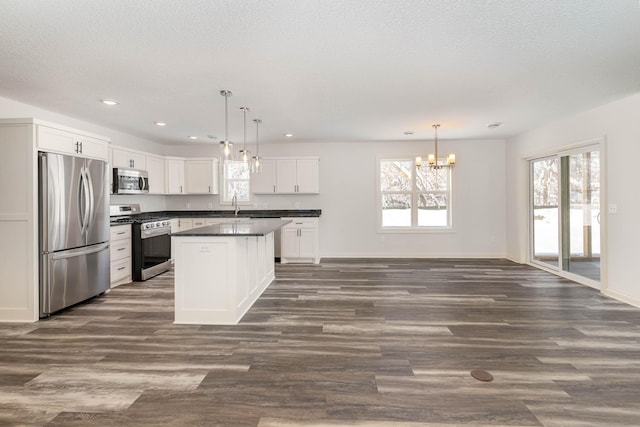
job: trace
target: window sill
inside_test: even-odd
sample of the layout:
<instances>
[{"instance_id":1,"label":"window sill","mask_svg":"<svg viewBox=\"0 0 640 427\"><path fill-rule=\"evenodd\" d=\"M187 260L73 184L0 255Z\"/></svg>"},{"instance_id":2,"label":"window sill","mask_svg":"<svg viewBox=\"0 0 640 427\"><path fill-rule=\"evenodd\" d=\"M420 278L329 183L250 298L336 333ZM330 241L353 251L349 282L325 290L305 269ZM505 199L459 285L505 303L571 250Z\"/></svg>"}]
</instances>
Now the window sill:
<instances>
[{"instance_id":1,"label":"window sill","mask_svg":"<svg viewBox=\"0 0 640 427\"><path fill-rule=\"evenodd\" d=\"M379 228L377 232L380 234L452 234L456 232L453 227L444 227L440 228L430 227L387 227L383 228Z\"/></svg>"}]
</instances>

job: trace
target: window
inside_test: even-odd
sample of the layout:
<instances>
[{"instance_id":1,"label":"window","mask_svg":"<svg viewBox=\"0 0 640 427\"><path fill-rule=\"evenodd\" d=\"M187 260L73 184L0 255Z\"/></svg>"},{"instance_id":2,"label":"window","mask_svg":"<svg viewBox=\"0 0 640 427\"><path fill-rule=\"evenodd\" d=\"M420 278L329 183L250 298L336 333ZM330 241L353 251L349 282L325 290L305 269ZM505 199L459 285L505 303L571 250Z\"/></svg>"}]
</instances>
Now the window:
<instances>
[{"instance_id":1,"label":"window","mask_svg":"<svg viewBox=\"0 0 640 427\"><path fill-rule=\"evenodd\" d=\"M248 163L241 161L225 160L223 163L223 172L222 176L223 182L222 203L231 203L235 195L237 199L237 202L246 204L250 202L250 171Z\"/></svg>"},{"instance_id":2,"label":"window","mask_svg":"<svg viewBox=\"0 0 640 427\"><path fill-rule=\"evenodd\" d=\"M427 166L416 167L414 159L380 159L379 164L379 197L380 203L379 216L382 229L409 229L414 228L444 229L451 228L451 168L434 169Z\"/></svg>"}]
</instances>

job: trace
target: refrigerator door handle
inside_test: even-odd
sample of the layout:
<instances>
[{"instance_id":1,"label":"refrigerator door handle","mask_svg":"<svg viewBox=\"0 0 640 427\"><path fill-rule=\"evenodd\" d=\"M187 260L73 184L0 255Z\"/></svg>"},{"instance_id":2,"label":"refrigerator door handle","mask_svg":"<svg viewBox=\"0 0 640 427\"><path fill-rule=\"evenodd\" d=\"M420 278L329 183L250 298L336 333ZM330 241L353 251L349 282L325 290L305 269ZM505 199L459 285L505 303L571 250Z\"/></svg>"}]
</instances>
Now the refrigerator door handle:
<instances>
[{"instance_id":1,"label":"refrigerator door handle","mask_svg":"<svg viewBox=\"0 0 640 427\"><path fill-rule=\"evenodd\" d=\"M52 260L58 260L86 255L103 251L109 249L109 243L101 243L103 244L94 245L87 247L63 251L56 253L50 254Z\"/></svg>"},{"instance_id":2,"label":"refrigerator door handle","mask_svg":"<svg viewBox=\"0 0 640 427\"><path fill-rule=\"evenodd\" d=\"M88 212L87 219L86 230L88 234L89 228L93 225L93 221L95 212L95 204L93 188L93 182L88 168L84 168L85 179L87 184L86 187L88 195L87 199L89 204L87 212Z\"/></svg>"},{"instance_id":3,"label":"refrigerator door handle","mask_svg":"<svg viewBox=\"0 0 640 427\"><path fill-rule=\"evenodd\" d=\"M80 223L80 234L84 235L85 231L85 221L84 197L85 195L84 176L81 169L79 177L79 181L78 185L79 189L78 194L78 211Z\"/></svg>"},{"instance_id":4,"label":"refrigerator door handle","mask_svg":"<svg viewBox=\"0 0 640 427\"><path fill-rule=\"evenodd\" d=\"M81 190L79 197L81 202L79 207L81 215L81 234L87 234L89 227L89 222L90 208L88 205L90 202L90 195L89 184L87 178L86 168L83 167L80 172L80 178Z\"/></svg>"}]
</instances>

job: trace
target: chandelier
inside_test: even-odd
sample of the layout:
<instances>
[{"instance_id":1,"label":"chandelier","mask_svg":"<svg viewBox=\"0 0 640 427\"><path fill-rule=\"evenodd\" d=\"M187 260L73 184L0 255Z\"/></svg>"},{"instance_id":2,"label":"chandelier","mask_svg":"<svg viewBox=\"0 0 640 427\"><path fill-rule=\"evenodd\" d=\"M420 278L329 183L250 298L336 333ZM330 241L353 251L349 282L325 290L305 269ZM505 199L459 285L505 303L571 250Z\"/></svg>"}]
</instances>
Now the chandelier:
<instances>
[{"instance_id":1,"label":"chandelier","mask_svg":"<svg viewBox=\"0 0 640 427\"><path fill-rule=\"evenodd\" d=\"M433 124L432 126L434 129L435 136L434 140L435 144L435 153L431 154L432 153L428 154L427 161L428 166L435 169L446 168L450 168L454 166L456 161L456 157L454 153L447 154L446 163L440 163L438 157L438 129L440 126L440 124ZM418 156L416 159L416 166L420 168L423 164L422 157Z\"/></svg>"}]
</instances>

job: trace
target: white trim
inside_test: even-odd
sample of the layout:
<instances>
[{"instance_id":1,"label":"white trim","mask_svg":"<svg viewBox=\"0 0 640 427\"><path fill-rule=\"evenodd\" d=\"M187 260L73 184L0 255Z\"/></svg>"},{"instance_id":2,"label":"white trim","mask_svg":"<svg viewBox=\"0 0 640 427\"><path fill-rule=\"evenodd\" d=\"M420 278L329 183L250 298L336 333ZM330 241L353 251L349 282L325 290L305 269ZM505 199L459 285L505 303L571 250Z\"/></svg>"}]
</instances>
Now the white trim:
<instances>
[{"instance_id":1,"label":"white trim","mask_svg":"<svg viewBox=\"0 0 640 427\"><path fill-rule=\"evenodd\" d=\"M522 159L527 160L527 161L532 160L541 159L547 157L552 157L561 154L567 153L592 145L597 145L604 139L606 139L606 135L602 135L602 136L578 142L576 142L561 146L548 148L535 152L530 153L522 156Z\"/></svg>"},{"instance_id":2,"label":"white trim","mask_svg":"<svg viewBox=\"0 0 640 427\"><path fill-rule=\"evenodd\" d=\"M222 160L219 169L219 180L220 184L219 197L219 204L222 206L233 206L232 198L228 199L226 197L227 181L226 177L227 169L227 160ZM248 165L249 171L249 178L245 180L237 179L232 181L247 181L249 188L248 200L238 200L237 203L238 206L253 206L253 195L251 189L251 180L250 165ZM233 162L237 162L241 163L243 161L236 160L232 160Z\"/></svg>"},{"instance_id":3,"label":"white trim","mask_svg":"<svg viewBox=\"0 0 640 427\"><path fill-rule=\"evenodd\" d=\"M401 235L408 234L422 234L420 233L429 234L455 234L457 230L453 227L424 227L389 227L381 228L376 231L377 234L397 234Z\"/></svg>"},{"instance_id":4,"label":"white trim","mask_svg":"<svg viewBox=\"0 0 640 427\"><path fill-rule=\"evenodd\" d=\"M528 175L528 187L529 193L527 199L527 223L528 227L527 264L576 282L599 290L604 293L608 288L607 226L608 220L607 208L606 165L606 156L607 140L606 135L555 148L550 148L540 152L536 155L529 155L521 158L527 161ZM562 270L562 261L561 257L562 245L562 224L559 220L558 229L559 248L557 270L538 262L534 258L533 215L532 196L533 192L532 171L532 163L537 160L549 159L554 157L558 159L558 170L561 175L561 157L582 152L591 147L599 152L600 183L600 282ZM559 198L562 199L562 189L559 184Z\"/></svg>"},{"instance_id":5,"label":"white trim","mask_svg":"<svg viewBox=\"0 0 640 427\"><path fill-rule=\"evenodd\" d=\"M397 194L407 194L411 196L412 209L411 216L412 223L417 221L415 217L417 214L417 203L414 199L417 194L416 182L415 159L416 156L400 155L390 155L376 154L376 185L375 189L376 199L376 233L381 234L428 234L433 233L437 234L446 233L456 233L453 210L454 210L455 198L453 171L449 168L448 183L448 192L447 206L448 226L418 226L396 227L382 227L382 207L380 185L380 164L382 160L410 161L413 166L412 183L412 188L411 192L404 192L398 191ZM415 213L413 208L414 204L416 206Z\"/></svg>"},{"instance_id":6,"label":"white trim","mask_svg":"<svg viewBox=\"0 0 640 427\"><path fill-rule=\"evenodd\" d=\"M603 291L601 293L606 296L617 300L624 303L640 308L640 298L633 297L619 292L611 290Z\"/></svg>"},{"instance_id":7,"label":"white trim","mask_svg":"<svg viewBox=\"0 0 640 427\"><path fill-rule=\"evenodd\" d=\"M328 258L342 258L346 259L351 258L376 259L403 259L407 258L416 259L455 259L457 258L462 259L466 258L475 259L483 258L494 259L506 259L506 253L501 252L497 253L492 252L488 253L462 253L458 252L452 253L441 253L430 255L425 255L424 252L412 253L404 253L400 255L396 252L389 252L387 253L378 253L374 254L368 253L326 253L321 255L321 260Z\"/></svg>"},{"instance_id":8,"label":"white trim","mask_svg":"<svg viewBox=\"0 0 640 427\"><path fill-rule=\"evenodd\" d=\"M555 269L550 266L538 261L532 261L527 264L533 267L550 273L560 277L592 288L596 290L601 290L600 286L600 282L569 272L559 269Z\"/></svg>"}]
</instances>

